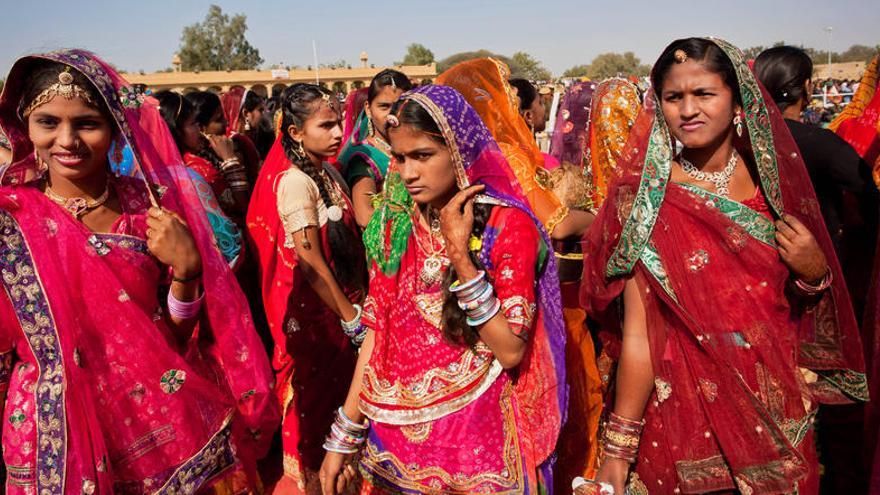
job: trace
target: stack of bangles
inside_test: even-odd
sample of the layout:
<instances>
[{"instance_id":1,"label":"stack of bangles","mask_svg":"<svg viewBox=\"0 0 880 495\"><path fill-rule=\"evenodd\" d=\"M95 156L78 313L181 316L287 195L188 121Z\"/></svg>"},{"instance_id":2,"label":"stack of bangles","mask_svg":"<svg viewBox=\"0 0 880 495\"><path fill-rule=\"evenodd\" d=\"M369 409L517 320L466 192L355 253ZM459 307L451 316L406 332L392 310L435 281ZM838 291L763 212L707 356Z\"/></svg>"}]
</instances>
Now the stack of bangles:
<instances>
[{"instance_id":1,"label":"stack of bangles","mask_svg":"<svg viewBox=\"0 0 880 495\"><path fill-rule=\"evenodd\" d=\"M354 345L359 346L363 343L367 332L365 327L361 323L362 314L363 314L362 306L355 304L353 306L356 311L356 316L350 321L341 320L341 324L345 335L349 337L354 344Z\"/></svg>"},{"instance_id":2,"label":"stack of bangles","mask_svg":"<svg viewBox=\"0 0 880 495\"><path fill-rule=\"evenodd\" d=\"M341 407L336 412L335 420L331 427L330 433L326 438L323 447L326 451L343 454L356 454L366 440L368 429L369 431L369 423L366 419L362 424L356 423L348 418Z\"/></svg>"},{"instance_id":3,"label":"stack of bangles","mask_svg":"<svg viewBox=\"0 0 880 495\"><path fill-rule=\"evenodd\" d=\"M228 158L221 163L220 170L231 190L238 192L243 191L247 192L249 187L244 166L240 162L237 158Z\"/></svg>"},{"instance_id":4,"label":"stack of bangles","mask_svg":"<svg viewBox=\"0 0 880 495\"><path fill-rule=\"evenodd\" d=\"M458 299L458 307L467 314L467 324L472 327L477 327L489 321L497 314L501 307L501 303L495 294L492 284L487 280L485 271L479 271L476 277L469 281L464 283L457 281L451 285L449 289Z\"/></svg>"},{"instance_id":5,"label":"stack of bangles","mask_svg":"<svg viewBox=\"0 0 880 495\"><path fill-rule=\"evenodd\" d=\"M171 290L169 290L167 298L167 305L170 316L183 320L185 320L197 317L200 313L204 298L204 291L196 300L189 302L180 301L175 298Z\"/></svg>"},{"instance_id":6,"label":"stack of bangles","mask_svg":"<svg viewBox=\"0 0 880 495\"><path fill-rule=\"evenodd\" d=\"M644 421L636 421L625 418L614 413L610 412L609 416L604 426L603 437L601 444L601 458L606 458L610 457L620 459L632 464L636 461L640 439L644 425Z\"/></svg>"},{"instance_id":7,"label":"stack of bangles","mask_svg":"<svg viewBox=\"0 0 880 495\"><path fill-rule=\"evenodd\" d=\"M833 276L832 272L829 268L824 276L817 285L812 285L798 278L795 281L796 288L803 294L808 297L813 297L819 295L828 289L831 285L833 281Z\"/></svg>"}]
</instances>

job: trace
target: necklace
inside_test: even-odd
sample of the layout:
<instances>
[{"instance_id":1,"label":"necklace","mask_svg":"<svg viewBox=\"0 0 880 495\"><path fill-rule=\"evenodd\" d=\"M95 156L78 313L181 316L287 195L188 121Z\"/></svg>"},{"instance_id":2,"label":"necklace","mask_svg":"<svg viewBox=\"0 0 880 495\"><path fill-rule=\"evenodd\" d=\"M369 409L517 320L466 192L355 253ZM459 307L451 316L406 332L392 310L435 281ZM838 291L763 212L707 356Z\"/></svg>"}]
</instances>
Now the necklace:
<instances>
[{"instance_id":1,"label":"necklace","mask_svg":"<svg viewBox=\"0 0 880 495\"><path fill-rule=\"evenodd\" d=\"M415 225L413 231L416 237L416 241L425 257L420 272L420 278L427 285L432 285L442 282L443 270L450 263L443 253L445 246L440 229L440 222L439 217L434 219L433 210L429 205L426 217L429 225L429 237L428 241L430 249L426 248L420 238L418 232L420 225ZM434 250L435 240L441 245L439 249Z\"/></svg>"},{"instance_id":2,"label":"necklace","mask_svg":"<svg viewBox=\"0 0 880 495\"><path fill-rule=\"evenodd\" d=\"M717 194L724 197L729 197L729 185L733 174L736 168L738 157L736 150L733 150L730 158L727 164L723 170L716 172L706 172L698 169L694 164L687 160L682 156L680 156L680 163L683 171L692 178L699 181L711 182L715 186Z\"/></svg>"},{"instance_id":3,"label":"necklace","mask_svg":"<svg viewBox=\"0 0 880 495\"><path fill-rule=\"evenodd\" d=\"M109 199L110 189L108 181L104 192L97 198L93 199L89 199L82 197L73 197L67 198L55 193L48 184L45 191L46 196L51 200L64 208L74 216L78 220L86 213L104 204Z\"/></svg>"}]
</instances>

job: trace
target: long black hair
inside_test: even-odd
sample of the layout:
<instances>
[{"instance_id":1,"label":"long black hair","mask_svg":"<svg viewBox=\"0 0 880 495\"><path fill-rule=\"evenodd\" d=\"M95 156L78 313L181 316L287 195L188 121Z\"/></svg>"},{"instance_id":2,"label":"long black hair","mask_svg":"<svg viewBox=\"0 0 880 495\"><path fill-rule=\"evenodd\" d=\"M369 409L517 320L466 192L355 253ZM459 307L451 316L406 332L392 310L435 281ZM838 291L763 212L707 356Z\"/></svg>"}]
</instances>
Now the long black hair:
<instances>
[{"instance_id":1,"label":"long black hair","mask_svg":"<svg viewBox=\"0 0 880 495\"><path fill-rule=\"evenodd\" d=\"M412 84L409 78L403 73L393 69L385 69L374 76L369 85L367 95L367 101L371 103L385 87L392 86L400 89L405 92L412 89Z\"/></svg>"},{"instance_id":2,"label":"long black hair","mask_svg":"<svg viewBox=\"0 0 880 495\"><path fill-rule=\"evenodd\" d=\"M222 104L218 95L212 92L206 91L198 91L186 94L184 97L192 106L196 122L202 126L206 126L214 115L218 109L222 109ZM206 145L199 150L195 152L195 154L211 163L215 169L220 170L222 161L210 146Z\"/></svg>"},{"instance_id":3,"label":"long black hair","mask_svg":"<svg viewBox=\"0 0 880 495\"><path fill-rule=\"evenodd\" d=\"M669 71L673 65L677 63L676 54L679 50L683 51L689 59L702 63L706 69L721 76L724 83L731 89L735 103L742 106L742 100L735 68L732 62L722 49L713 42L702 38L687 38L674 41L666 47L656 62L651 73L651 80L655 93L659 96L662 90L662 86Z\"/></svg>"},{"instance_id":4,"label":"long black hair","mask_svg":"<svg viewBox=\"0 0 880 495\"><path fill-rule=\"evenodd\" d=\"M473 346L478 342L479 336L476 331L467 324L465 312L458 306L458 299L453 293L449 291L449 287L459 278L455 270L451 265L447 268L443 283L444 297L442 315L442 327L445 338L452 343ZM400 125L407 125L425 133L438 143L448 146L438 125L427 110L417 103L409 100L398 100L392 108L391 114L396 115ZM477 238L481 238L485 230L492 211L493 205L481 203L474 203L474 218L471 235ZM480 260L477 252L469 251L469 257L478 270L484 270L484 265Z\"/></svg>"},{"instance_id":5,"label":"long black hair","mask_svg":"<svg viewBox=\"0 0 880 495\"><path fill-rule=\"evenodd\" d=\"M531 107L538 95L537 91L530 81L520 78L513 78L508 81L511 86L516 88L520 102L519 111L521 113L531 109Z\"/></svg>"},{"instance_id":6,"label":"long black hair","mask_svg":"<svg viewBox=\"0 0 880 495\"><path fill-rule=\"evenodd\" d=\"M194 110L193 105L183 96L177 93L167 90L156 93L154 96L159 102L159 112L168 127L181 154L186 150L183 141L182 125L192 114Z\"/></svg>"},{"instance_id":7,"label":"long black hair","mask_svg":"<svg viewBox=\"0 0 880 495\"><path fill-rule=\"evenodd\" d=\"M813 64L811 59L803 49L790 46L778 46L764 51L755 59L754 70L757 77L776 103L780 110L784 110L790 106L795 105L803 99L809 100L811 96L805 94L805 83L812 78Z\"/></svg>"},{"instance_id":8,"label":"long black hair","mask_svg":"<svg viewBox=\"0 0 880 495\"><path fill-rule=\"evenodd\" d=\"M313 84L298 83L286 88L281 95L279 106L282 112L281 130L283 148L288 159L315 182L326 208L335 204L324 181L322 171L315 166L305 153L297 152L301 145L295 142L287 130L292 126L303 130L306 121L312 116L319 107L318 103L332 96L328 90ZM355 233L341 221L332 221L328 220L328 229L333 271L339 283L344 287L363 289L366 284L366 271L364 255L356 247L362 242Z\"/></svg>"}]
</instances>

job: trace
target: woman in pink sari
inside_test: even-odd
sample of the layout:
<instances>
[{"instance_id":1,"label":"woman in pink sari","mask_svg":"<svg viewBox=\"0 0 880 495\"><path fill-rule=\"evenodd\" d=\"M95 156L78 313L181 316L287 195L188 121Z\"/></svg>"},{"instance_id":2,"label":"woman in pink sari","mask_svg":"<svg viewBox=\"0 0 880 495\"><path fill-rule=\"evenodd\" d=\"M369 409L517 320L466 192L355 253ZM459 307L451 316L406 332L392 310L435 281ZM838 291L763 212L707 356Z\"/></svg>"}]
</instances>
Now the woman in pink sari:
<instances>
[{"instance_id":1,"label":"woman in pink sari","mask_svg":"<svg viewBox=\"0 0 880 495\"><path fill-rule=\"evenodd\" d=\"M13 161L0 179L0 270L4 290L0 294L0 378L3 392L3 458L8 472L6 493L239 493L260 488L253 469L276 425L267 359L251 324L245 301L217 248L212 244L210 227L172 139L153 101L128 85L113 69L86 51L70 50L22 58L13 66L0 101L0 124L13 145ZM111 176L106 153L113 141L132 147L140 170L139 179Z\"/></svg>"},{"instance_id":2,"label":"woman in pink sari","mask_svg":"<svg viewBox=\"0 0 880 495\"><path fill-rule=\"evenodd\" d=\"M372 265L370 289L361 322L368 330L350 391L324 446L329 452L320 471L325 495L338 492L355 475L351 456L363 445L360 469L367 483L363 493L484 493L533 494L552 492L551 459L566 408L564 380L564 328L559 301L558 281L547 234L530 209L508 162L475 110L452 88L434 85L417 88L400 97L389 118L389 133L398 173L389 175L384 201L367 227L365 242ZM370 418L368 438L363 420Z\"/></svg>"}]
</instances>

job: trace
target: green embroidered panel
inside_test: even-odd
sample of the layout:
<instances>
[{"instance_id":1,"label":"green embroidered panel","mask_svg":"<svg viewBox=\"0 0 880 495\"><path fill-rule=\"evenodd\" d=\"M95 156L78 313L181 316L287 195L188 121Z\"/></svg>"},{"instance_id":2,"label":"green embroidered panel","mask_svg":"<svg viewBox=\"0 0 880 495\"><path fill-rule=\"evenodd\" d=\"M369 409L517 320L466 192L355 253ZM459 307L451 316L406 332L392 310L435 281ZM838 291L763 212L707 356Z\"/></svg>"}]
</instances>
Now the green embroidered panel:
<instances>
[{"instance_id":1,"label":"green embroidered panel","mask_svg":"<svg viewBox=\"0 0 880 495\"><path fill-rule=\"evenodd\" d=\"M718 195L692 184L676 183L680 186L696 194L706 200L706 205L715 208L745 230L750 235L759 241L775 248L775 237L776 229L774 224L768 218L739 202Z\"/></svg>"}]
</instances>

